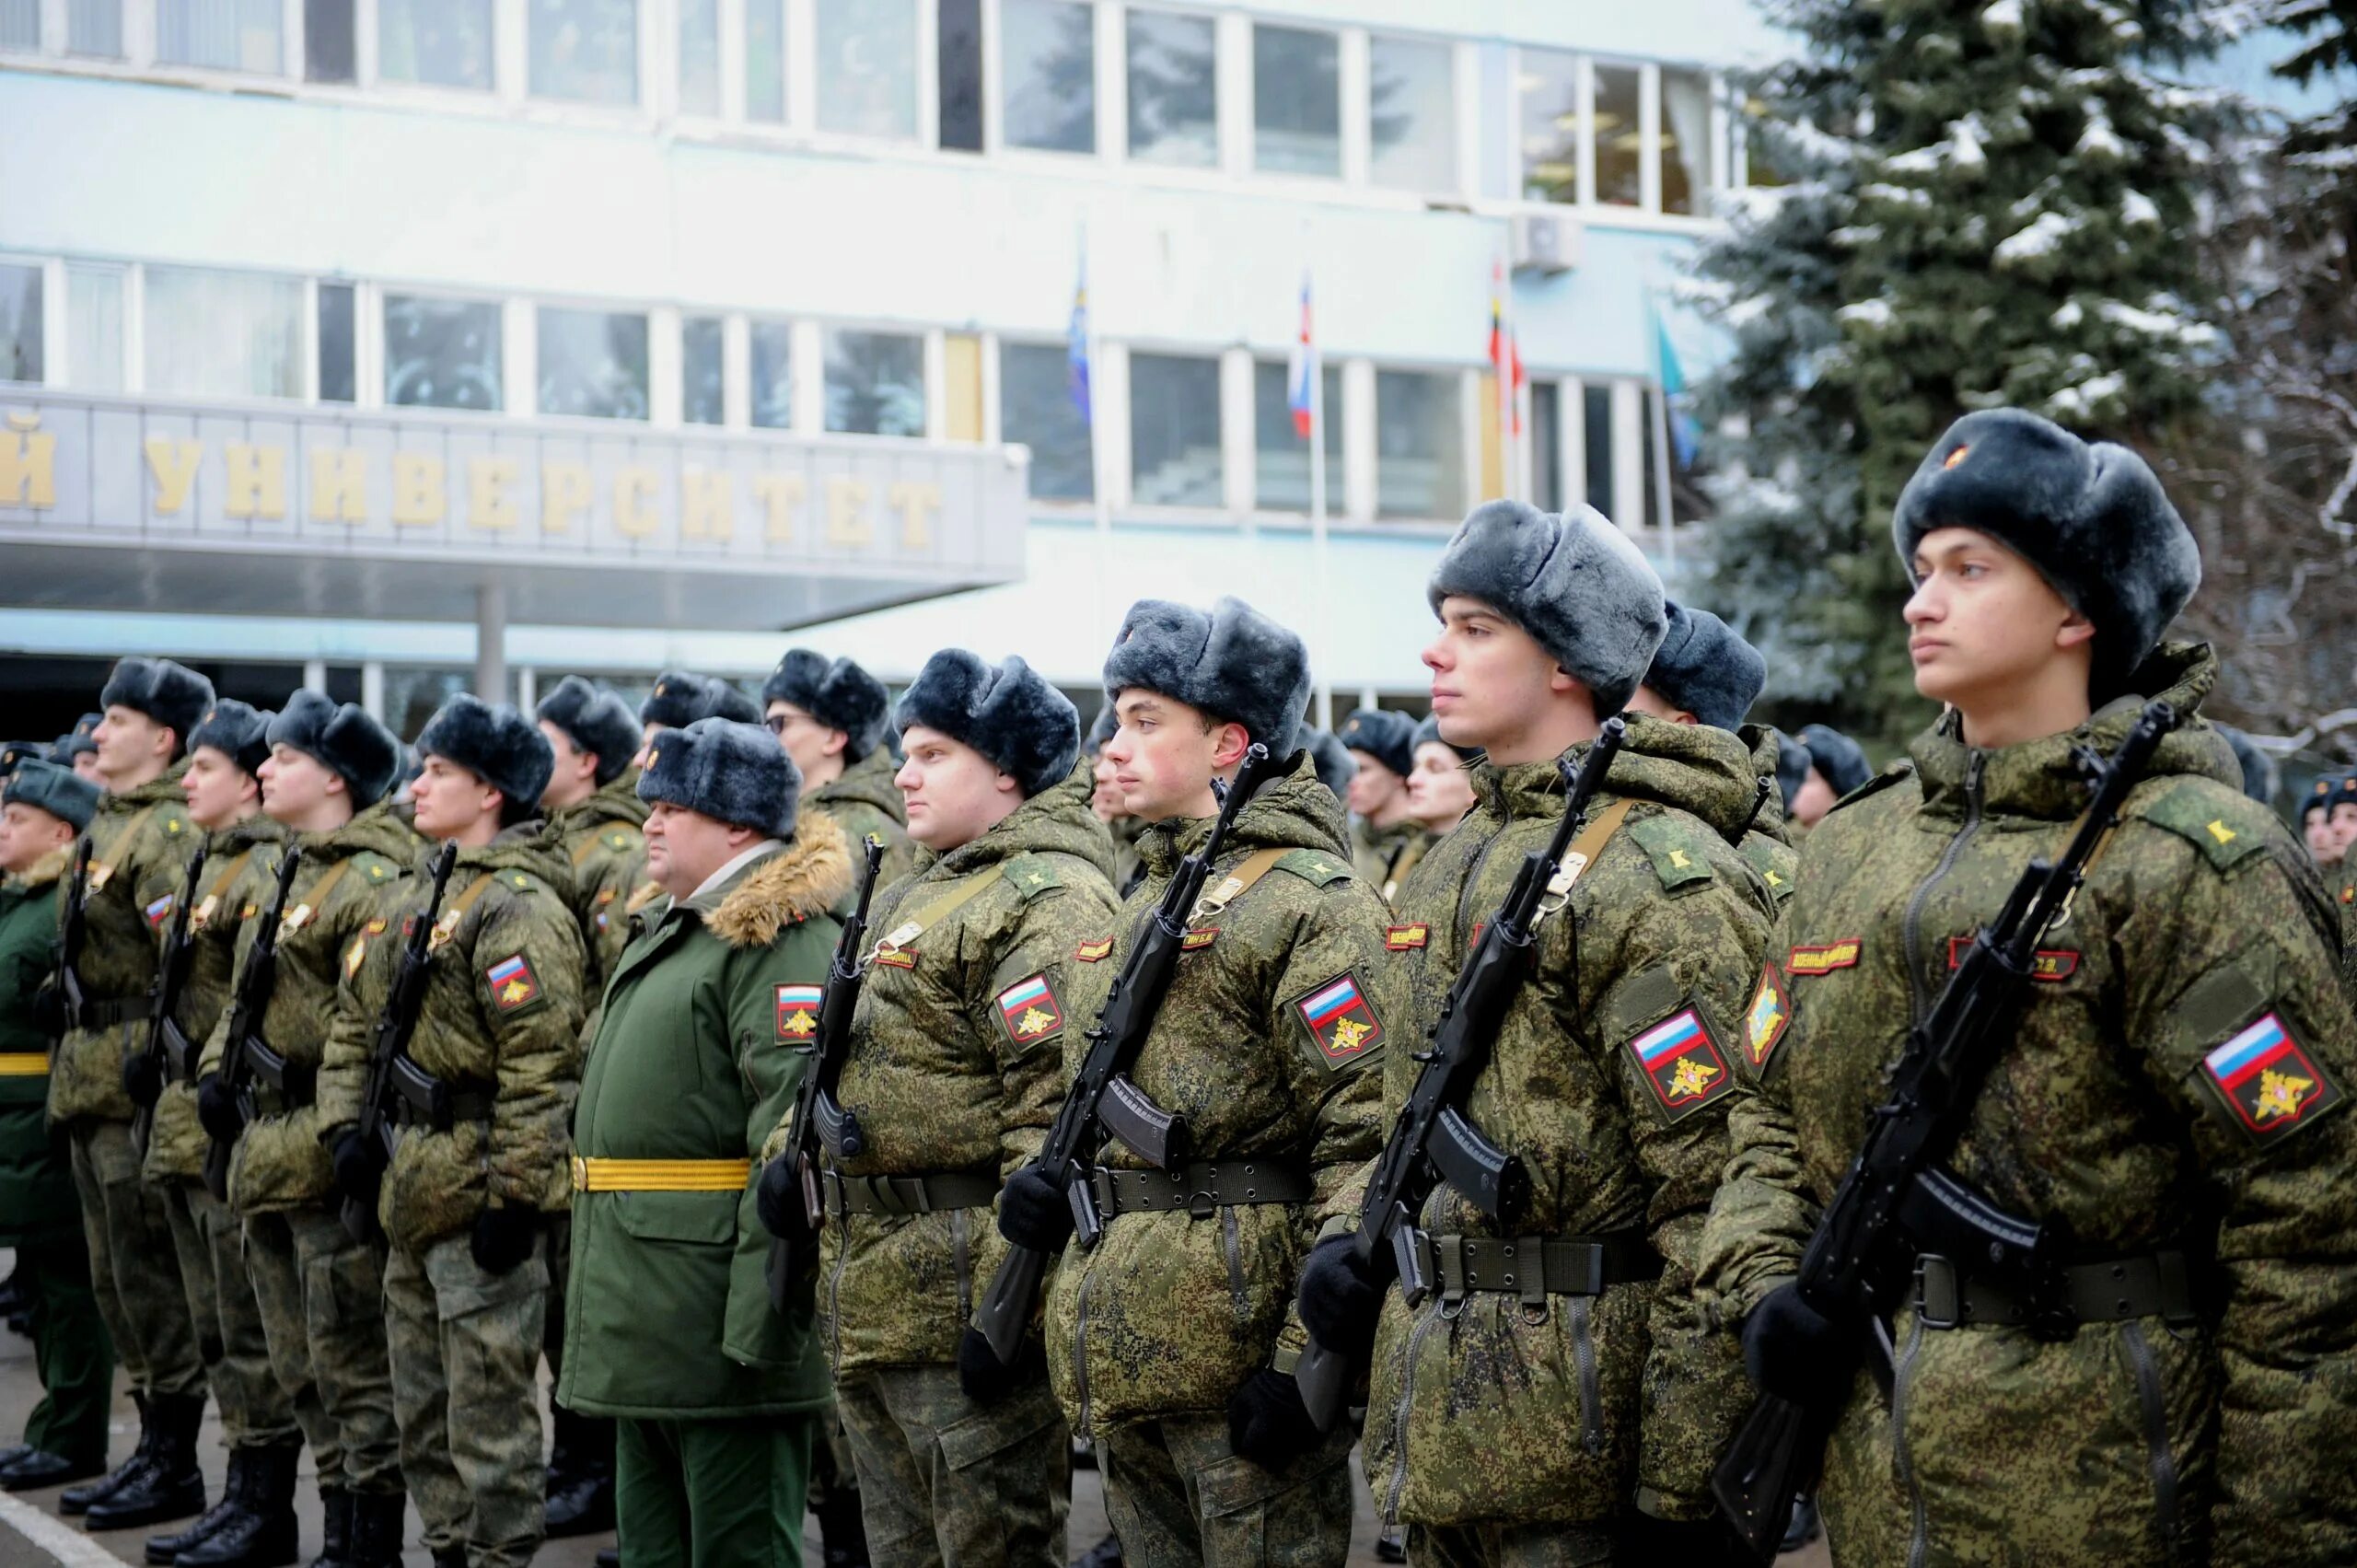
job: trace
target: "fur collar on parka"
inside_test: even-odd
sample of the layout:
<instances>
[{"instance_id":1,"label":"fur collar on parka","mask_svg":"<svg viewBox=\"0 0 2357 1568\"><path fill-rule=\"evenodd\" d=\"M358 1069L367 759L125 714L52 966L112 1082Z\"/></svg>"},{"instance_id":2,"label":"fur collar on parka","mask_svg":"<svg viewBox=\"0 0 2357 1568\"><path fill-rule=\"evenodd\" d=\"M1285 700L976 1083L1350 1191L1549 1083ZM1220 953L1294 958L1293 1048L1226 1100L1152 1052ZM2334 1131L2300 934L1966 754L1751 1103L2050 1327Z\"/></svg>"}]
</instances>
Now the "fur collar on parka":
<instances>
[{"instance_id":1,"label":"fur collar on parka","mask_svg":"<svg viewBox=\"0 0 2357 1568\"><path fill-rule=\"evenodd\" d=\"M69 870L73 856L73 842L67 843L42 856L22 873L13 875L6 879L12 885L32 892L60 881Z\"/></svg>"},{"instance_id":2,"label":"fur collar on parka","mask_svg":"<svg viewBox=\"0 0 2357 1568\"><path fill-rule=\"evenodd\" d=\"M703 913L706 928L730 947L742 949L768 947L784 929L830 911L850 888L853 873L847 840L839 826L820 813L802 816L794 840L705 898L714 900L708 910L702 900L689 900L687 907Z\"/></svg>"}]
</instances>

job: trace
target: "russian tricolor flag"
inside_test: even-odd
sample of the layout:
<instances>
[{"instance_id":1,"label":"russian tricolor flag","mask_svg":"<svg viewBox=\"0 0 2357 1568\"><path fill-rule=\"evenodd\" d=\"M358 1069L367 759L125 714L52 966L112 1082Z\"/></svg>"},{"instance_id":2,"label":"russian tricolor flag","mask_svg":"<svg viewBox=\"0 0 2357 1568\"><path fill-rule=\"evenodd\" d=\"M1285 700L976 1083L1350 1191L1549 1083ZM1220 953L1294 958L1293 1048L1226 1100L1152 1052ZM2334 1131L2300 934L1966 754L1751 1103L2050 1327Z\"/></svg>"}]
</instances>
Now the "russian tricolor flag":
<instances>
[{"instance_id":1,"label":"russian tricolor flag","mask_svg":"<svg viewBox=\"0 0 2357 1568\"><path fill-rule=\"evenodd\" d=\"M1360 994L1353 980L1347 975L1311 997L1304 1005L1304 1015L1313 1028L1321 1028L1336 1016L1360 1002Z\"/></svg>"},{"instance_id":2,"label":"russian tricolor flag","mask_svg":"<svg viewBox=\"0 0 2357 1568\"><path fill-rule=\"evenodd\" d=\"M1316 417L1316 380L1318 369L1313 333L1311 276L1305 271L1301 284L1299 326L1289 361L1288 380L1288 401L1296 436L1306 442L1312 436Z\"/></svg>"},{"instance_id":3,"label":"russian tricolor flag","mask_svg":"<svg viewBox=\"0 0 2357 1568\"><path fill-rule=\"evenodd\" d=\"M1641 1061L1649 1069L1665 1059L1676 1056L1689 1046L1703 1030L1695 1013L1689 1010L1640 1036L1634 1043L1634 1049Z\"/></svg>"},{"instance_id":4,"label":"russian tricolor flag","mask_svg":"<svg viewBox=\"0 0 2357 1568\"><path fill-rule=\"evenodd\" d=\"M2293 1050L2293 1042L2277 1017L2271 1013L2208 1053L2204 1063L2222 1086L2231 1091Z\"/></svg>"}]
</instances>

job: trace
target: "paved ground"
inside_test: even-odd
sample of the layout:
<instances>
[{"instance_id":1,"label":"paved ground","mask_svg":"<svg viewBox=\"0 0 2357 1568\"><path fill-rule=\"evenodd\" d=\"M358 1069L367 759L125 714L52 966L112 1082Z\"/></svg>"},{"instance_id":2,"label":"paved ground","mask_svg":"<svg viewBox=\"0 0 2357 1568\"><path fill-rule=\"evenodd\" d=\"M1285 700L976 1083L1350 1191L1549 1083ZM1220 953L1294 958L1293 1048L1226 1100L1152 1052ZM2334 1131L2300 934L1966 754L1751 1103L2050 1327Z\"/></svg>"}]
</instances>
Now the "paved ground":
<instances>
[{"instance_id":1,"label":"paved ground","mask_svg":"<svg viewBox=\"0 0 2357 1568\"><path fill-rule=\"evenodd\" d=\"M78 1521L57 1516L55 1491L0 1495L0 1568L110 1568L113 1562L140 1563L146 1530L86 1535ZM0 1445L16 1441L39 1391L29 1341L0 1328ZM1075 1471L1069 1536L1074 1556L1102 1538L1105 1529L1100 1487L1093 1469ZM536 1561L548 1568L591 1568L596 1551L613 1544L610 1535L546 1543ZM320 1524L315 1476L306 1456L298 1498L306 1561L318 1551ZM1353 1538L1352 1568L1374 1565L1375 1520L1369 1497L1362 1481ZM217 1496L226 1458L215 1416L209 1409L200 1448L210 1491ZM113 1451L118 1458L128 1452L136 1436L136 1411L119 1389L113 1418ZM1829 1568L1829 1561L1821 1543L1780 1561L1779 1568ZM405 1557L405 1568L432 1568L424 1548L413 1545ZM815 1521L807 1539L807 1561L814 1566L820 1562ZM0 1249L0 1278L13 1267L13 1255ZM408 1539L417 1541L420 1528L412 1510Z\"/></svg>"}]
</instances>

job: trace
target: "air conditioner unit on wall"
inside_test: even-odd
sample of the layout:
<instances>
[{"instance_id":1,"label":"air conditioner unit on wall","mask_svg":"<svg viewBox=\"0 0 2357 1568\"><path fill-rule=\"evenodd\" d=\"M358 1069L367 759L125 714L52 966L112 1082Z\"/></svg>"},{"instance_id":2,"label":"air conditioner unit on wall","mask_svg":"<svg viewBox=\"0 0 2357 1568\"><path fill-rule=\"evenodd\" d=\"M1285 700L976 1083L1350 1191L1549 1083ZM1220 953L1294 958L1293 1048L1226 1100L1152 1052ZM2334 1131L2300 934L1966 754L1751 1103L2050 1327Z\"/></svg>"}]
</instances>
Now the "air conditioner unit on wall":
<instances>
[{"instance_id":1,"label":"air conditioner unit on wall","mask_svg":"<svg viewBox=\"0 0 2357 1568\"><path fill-rule=\"evenodd\" d=\"M1573 270L1580 264L1584 244L1584 227L1576 218L1549 212L1516 214L1512 222L1512 264L1515 273L1531 273L1551 276Z\"/></svg>"}]
</instances>

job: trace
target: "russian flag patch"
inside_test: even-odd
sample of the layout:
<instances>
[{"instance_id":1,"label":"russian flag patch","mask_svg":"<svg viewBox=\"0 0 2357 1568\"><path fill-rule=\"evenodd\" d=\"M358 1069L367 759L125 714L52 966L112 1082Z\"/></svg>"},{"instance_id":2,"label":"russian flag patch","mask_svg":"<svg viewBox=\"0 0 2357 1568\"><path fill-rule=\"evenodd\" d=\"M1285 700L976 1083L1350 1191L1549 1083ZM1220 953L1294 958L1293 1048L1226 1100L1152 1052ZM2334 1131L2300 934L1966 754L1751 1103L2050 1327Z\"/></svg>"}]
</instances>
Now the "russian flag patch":
<instances>
[{"instance_id":1,"label":"russian flag patch","mask_svg":"<svg viewBox=\"0 0 2357 1568\"><path fill-rule=\"evenodd\" d=\"M542 999L542 993L535 974L524 955L518 952L485 969L484 972L495 1005L503 1015L519 1011Z\"/></svg>"},{"instance_id":2,"label":"russian flag patch","mask_svg":"<svg viewBox=\"0 0 2357 1568\"><path fill-rule=\"evenodd\" d=\"M1356 1061L1381 1040L1384 1033L1379 1018L1353 976L1347 971L1310 992L1295 1005L1329 1068L1339 1068Z\"/></svg>"},{"instance_id":3,"label":"russian flag patch","mask_svg":"<svg viewBox=\"0 0 2357 1568\"><path fill-rule=\"evenodd\" d=\"M1728 1093L1734 1082L1725 1062L1697 1009L1688 1008L1631 1038L1628 1047L1667 1120L1674 1122Z\"/></svg>"},{"instance_id":4,"label":"russian flag patch","mask_svg":"<svg viewBox=\"0 0 2357 1568\"><path fill-rule=\"evenodd\" d=\"M1064 1020L1060 1003L1044 973L1036 973L1002 991L995 999L996 1012L1011 1043L1028 1046L1051 1036L1062 1028Z\"/></svg>"},{"instance_id":5,"label":"russian flag patch","mask_svg":"<svg viewBox=\"0 0 2357 1568\"><path fill-rule=\"evenodd\" d=\"M822 990L819 985L784 984L774 987L777 1038L779 1041L798 1044L807 1042L817 1031Z\"/></svg>"},{"instance_id":6,"label":"russian flag patch","mask_svg":"<svg viewBox=\"0 0 2357 1568\"><path fill-rule=\"evenodd\" d=\"M144 912L146 923L151 929L159 925L169 915L175 901L175 894L168 892L145 906Z\"/></svg>"},{"instance_id":7,"label":"russian flag patch","mask_svg":"<svg viewBox=\"0 0 2357 1568\"><path fill-rule=\"evenodd\" d=\"M2203 1056L2200 1074L2240 1128L2256 1140L2273 1140L2312 1121L2343 1098L2338 1086L2316 1065L2279 1015L2270 1012Z\"/></svg>"}]
</instances>

